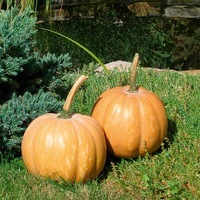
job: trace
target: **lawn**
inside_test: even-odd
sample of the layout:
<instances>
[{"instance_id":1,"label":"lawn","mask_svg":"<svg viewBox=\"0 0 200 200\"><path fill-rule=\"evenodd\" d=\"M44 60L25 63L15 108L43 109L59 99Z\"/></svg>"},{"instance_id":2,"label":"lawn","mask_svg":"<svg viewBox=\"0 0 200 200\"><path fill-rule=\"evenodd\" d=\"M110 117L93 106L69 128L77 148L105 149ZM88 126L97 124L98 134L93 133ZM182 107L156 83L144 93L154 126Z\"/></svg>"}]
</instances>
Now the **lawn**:
<instances>
[{"instance_id":1,"label":"lawn","mask_svg":"<svg viewBox=\"0 0 200 200\"><path fill-rule=\"evenodd\" d=\"M146 157L127 160L123 159L116 159L108 155L105 167L102 173L96 180L82 184L73 184L62 181L58 182L33 176L27 173L21 157L10 160L2 156L0 162L0 199L24 199L22 200L31 199L85 199L100 199L104 200L108 199L112 200L117 199L149 199L188 199L195 200L200 199L200 100L200 76L196 75L180 74L170 71L159 73L149 69L139 68L137 75L137 85L141 85L157 94L163 100L167 113L169 124L167 136L159 151L152 155L147 155ZM92 68L87 67L78 72L80 74L85 74L89 76L88 80L78 92L74 100L72 107L72 111L90 115L95 99L105 90L114 86L127 84L129 79L129 73L125 72L113 72L110 76L104 75L95 75ZM72 74L75 78L78 74Z\"/></svg>"}]
</instances>

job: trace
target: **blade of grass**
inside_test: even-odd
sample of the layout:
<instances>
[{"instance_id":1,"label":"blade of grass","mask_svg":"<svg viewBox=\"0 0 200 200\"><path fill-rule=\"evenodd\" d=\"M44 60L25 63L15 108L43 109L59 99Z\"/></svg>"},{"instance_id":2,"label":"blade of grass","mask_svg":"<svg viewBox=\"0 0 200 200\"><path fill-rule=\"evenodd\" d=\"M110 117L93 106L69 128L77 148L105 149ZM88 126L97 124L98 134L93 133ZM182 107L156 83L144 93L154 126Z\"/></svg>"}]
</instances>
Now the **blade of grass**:
<instances>
[{"instance_id":1,"label":"blade of grass","mask_svg":"<svg viewBox=\"0 0 200 200\"><path fill-rule=\"evenodd\" d=\"M0 10L1 10L4 0L0 0Z\"/></svg>"},{"instance_id":2,"label":"blade of grass","mask_svg":"<svg viewBox=\"0 0 200 200\"><path fill-rule=\"evenodd\" d=\"M72 39L58 32L48 29L39 27L39 29L53 33L58 35L70 41L78 46L88 53L90 55L100 64L104 71L104 73L105 71L108 75L109 71L107 68L99 58L93 53L88 49L79 43Z\"/></svg>"}]
</instances>

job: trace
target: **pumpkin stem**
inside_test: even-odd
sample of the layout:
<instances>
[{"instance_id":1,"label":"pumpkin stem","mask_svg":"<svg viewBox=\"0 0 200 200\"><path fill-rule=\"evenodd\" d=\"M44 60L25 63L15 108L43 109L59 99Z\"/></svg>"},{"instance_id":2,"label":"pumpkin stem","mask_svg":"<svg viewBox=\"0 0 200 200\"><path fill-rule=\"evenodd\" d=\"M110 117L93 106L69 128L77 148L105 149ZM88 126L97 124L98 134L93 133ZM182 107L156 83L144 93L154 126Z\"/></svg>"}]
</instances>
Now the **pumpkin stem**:
<instances>
[{"instance_id":1,"label":"pumpkin stem","mask_svg":"<svg viewBox=\"0 0 200 200\"><path fill-rule=\"evenodd\" d=\"M139 55L140 54L136 53L133 60L131 70L131 76L130 83L130 87L128 91L129 92L133 93L137 91L136 84L136 72L139 60Z\"/></svg>"},{"instance_id":2,"label":"pumpkin stem","mask_svg":"<svg viewBox=\"0 0 200 200\"><path fill-rule=\"evenodd\" d=\"M78 79L74 84L71 89L64 103L62 112L61 113L58 117L61 118L68 118L69 116L69 114L68 113L73 99L76 93L80 87L86 80L88 77L84 75L81 75Z\"/></svg>"}]
</instances>

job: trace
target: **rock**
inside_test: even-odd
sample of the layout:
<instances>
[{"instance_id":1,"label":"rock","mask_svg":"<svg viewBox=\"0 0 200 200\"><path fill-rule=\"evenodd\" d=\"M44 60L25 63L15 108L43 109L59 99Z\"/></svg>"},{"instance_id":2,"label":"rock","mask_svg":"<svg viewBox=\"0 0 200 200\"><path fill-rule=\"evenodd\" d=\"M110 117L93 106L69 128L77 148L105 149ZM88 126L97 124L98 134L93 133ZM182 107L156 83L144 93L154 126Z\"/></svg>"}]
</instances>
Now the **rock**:
<instances>
[{"instance_id":1,"label":"rock","mask_svg":"<svg viewBox=\"0 0 200 200\"><path fill-rule=\"evenodd\" d=\"M132 63L130 62L119 60L118 61L114 61L106 64L105 65L109 71L111 71L115 69L119 70L120 72L123 71L128 71L129 69L132 65ZM158 73L164 72L168 72L168 71L177 73L182 74L183 74L200 75L200 70L188 70L180 71L165 69L161 69L145 67L141 67L145 70L152 70ZM103 69L100 65L95 71L96 74L100 74L103 73Z\"/></svg>"},{"instance_id":2,"label":"rock","mask_svg":"<svg viewBox=\"0 0 200 200\"><path fill-rule=\"evenodd\" d=\"M183 4L184 4L187 5L185 4L190 5L200 5L200 1L198 0L166 0L165 3L167 5L173 5L180 4L178 5Z\"/></svg>"},{"instance_id":3,"label":"rock","mask_svg":"<svg viewBox=\"0 0 200 200\"><path fill-rule=\"evenodd\" d=\"M167 17L176 17L193 18L199 18L200 16L200 1L198 0L166 0L165 6L166 4L166 6L164 10L164 15Z\"/></svg>"},{"instance_id":4,"label":"rock","mask_svg":"<svg viewBox=\"0 0 200 200\"><path fill-rule=\"evenodd\" d=\"M176 6L172 6L165 8L165 16L168 17L177 17L192 18L196 18L200 17L200 7L195 6L179 5L174 5Z\"/></svg>"},{"instance_id":5,"label":"rock","mask_svg":"<svg viewBox=\"0 0 200 200\"><path fill-rule=\"evenodd\" d=\"M114 69L118 69L120 71L129 71L127 70L131 67L132 63L130 62L118 60L119 61L115 61L105 64L105 65L109 71L112 71ZM103 72L103 68L100 66L94 71L97 73L101 73Z\"/></svg>"}]
</instances>

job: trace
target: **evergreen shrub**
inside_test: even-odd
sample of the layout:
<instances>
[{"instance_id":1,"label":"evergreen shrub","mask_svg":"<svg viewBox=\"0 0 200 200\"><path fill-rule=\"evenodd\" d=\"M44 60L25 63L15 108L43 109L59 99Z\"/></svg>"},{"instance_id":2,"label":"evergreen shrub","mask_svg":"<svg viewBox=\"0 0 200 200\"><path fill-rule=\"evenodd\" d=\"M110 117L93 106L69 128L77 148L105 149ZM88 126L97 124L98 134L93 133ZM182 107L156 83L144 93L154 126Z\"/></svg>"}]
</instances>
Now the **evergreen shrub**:
<instances>
[{"instance_id":1,"label":"evergreen shrub","mask_svg":"<svg viewBox=\"0 0 200 200\"><path fill-rule=\"evenodd\" d=\"M37 31L35 27L36 20L31 9L24 9L26 10L19 15L19 8L13 7L5 11L1 9L0 16L0 97L0 152L14 156L20 155L20 148L23 135L30 122L38 116L50 112L59 112L62 107L61 94L65 92L65 97L71 84L74 80L69 77L68 85L65 85L69 73L68 72L72 64L71 65L69 54L64 54L58 55L47 53L43 54L36 48L35 35ZM62 81L64 76L65 82Z\"/></svg>"},{"instance_id":2,"label":"evergreen shrub","mask_svg":"<svg viewBox=\"0 0 200 200\"><path fill-rule=\"evenodd\" d=\"M28 9L24 11L21 15L18 15L19 12L17 8L11 8L11 10L1 10L0 15L0 22L1 20L0 27L0 83L5 82L12 82L14 76L16 76L19 72L23 71L23 65L28 62L28 58L33 47L34 43L32 39L35 33L36 33L36 29L33 28L36 22L36 18L32 17L32 12Z\"/></svg>"},{"instance_id":3,"label":"evergreen shrub","mask_svg":"<svg viewBox=\"0 0 200 200\"><path fill-rule=\"evenodd\" d=\"M58 83L64 73L70 69L71 65L69 54L62 54L58 56L54 54L47 53L43 55L36 47L35 36L37 32L36 27L35 29L36 20L31 9L24 9L26 10L19 15L19 10L15 7L5 11L3 9L0 13L0 81L0 88L1 86L0 94L1 98L0 99L1 104L7 101L11 97L14 92L18 94L22 94L26 91L31 91L29 92L36 93L41 88L48 90L49 86L55 90L56 90L55 83Z\"/></svg>"},{"instance_id":4,"label":"evergreen shrub","mask_svg":"<svg viewBox=\"0 0 200 200\"><path fill-rule=\"evenodd\" d=\"M61 112L63 102L59 100L57 96L49 92L44 92L41 90L36 94L33 95L29 92L25 92L24 96L18 96L14 93L9 101L0 108L0 151L15 156L20 154L21 141L26 128L27 128L31 121L40 115L50 112Z\"/></svg>"}]
</instances>

